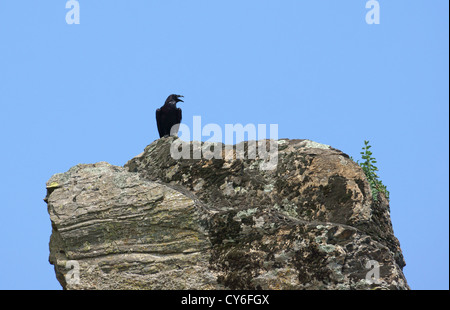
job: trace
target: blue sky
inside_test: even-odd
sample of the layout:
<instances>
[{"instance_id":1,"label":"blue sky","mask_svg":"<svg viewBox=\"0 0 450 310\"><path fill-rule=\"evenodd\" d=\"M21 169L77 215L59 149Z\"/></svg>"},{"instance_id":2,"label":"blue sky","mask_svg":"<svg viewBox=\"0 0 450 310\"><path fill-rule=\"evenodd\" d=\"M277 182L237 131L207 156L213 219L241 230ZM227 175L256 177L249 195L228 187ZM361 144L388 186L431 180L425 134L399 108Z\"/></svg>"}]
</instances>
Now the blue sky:
<instances>
[{"instance_id":1,"label":"blue sky","mask_svg":"<svg viewBox=\"0 0 450 310\"><path fill-rule=\"evenodd\" d=\"M64 172L76 164L104 161L121 166L157 138L155 111L170 93L184 94L183 121L190 127L194 115L202 116L202 124L278 124L279 138L309 139L338 148L357 159L364 140L370 140L374 156L378 161L379 175L390 192L392 222L406 260L405 274L412 289L449 289L449 87L449 2L445 0L380 0L380 25L368 25L365 20L367 0L229 0L225 1L197 0L134 1L80 0L80 24L67 25L65 0L50 1L0 0L0 125L2 176L0 183L1 210L0 221L0 289L60 289L52 267L48 262L48 244L51 228L44 198L46 181L55 173Z\"/></svg>"}]
</instances>

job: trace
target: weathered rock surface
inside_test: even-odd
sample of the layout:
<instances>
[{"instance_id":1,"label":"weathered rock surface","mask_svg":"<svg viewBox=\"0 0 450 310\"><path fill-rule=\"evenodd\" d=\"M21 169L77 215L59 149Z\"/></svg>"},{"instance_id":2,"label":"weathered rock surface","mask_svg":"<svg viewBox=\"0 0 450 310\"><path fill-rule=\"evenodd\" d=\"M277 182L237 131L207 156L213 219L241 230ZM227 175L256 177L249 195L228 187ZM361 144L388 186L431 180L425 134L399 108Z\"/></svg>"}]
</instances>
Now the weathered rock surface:
<instances>
[{"instance_id":1,"label":"weathered rock surface","mask_svg":"<svg viewBox=\"0 0 450 310\"><path fill-rule=\"evenodd\" d=\"M328 146L307 140L278 140L278 164L275 170L260 170L262 159L230 159L173 159L169 153L174 137L160 139L147 146L143 153L132 159L123 168L103 163L75 166L65 173L54 175L47 183L48 193L46 199L53 229L50 244L50 263L54 265L58 280L65 289L409 289L402 270L405 264L398 241L394 235L390 219L388 202L381 194L375 202L362 169L345 154ZM368 281L366 276L377 271L380 276ZM244 142L245 158L249 157L248 142Z\"/></svg>"}]
</instances>

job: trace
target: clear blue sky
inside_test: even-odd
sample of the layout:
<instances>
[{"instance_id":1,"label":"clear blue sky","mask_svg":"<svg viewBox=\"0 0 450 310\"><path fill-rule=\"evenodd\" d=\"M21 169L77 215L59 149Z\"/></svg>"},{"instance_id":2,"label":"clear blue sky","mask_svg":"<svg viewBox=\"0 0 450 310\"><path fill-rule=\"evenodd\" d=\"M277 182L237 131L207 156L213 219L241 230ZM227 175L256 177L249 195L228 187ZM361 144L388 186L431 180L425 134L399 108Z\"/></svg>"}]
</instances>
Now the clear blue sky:
<instances>
[{"instance_id":1,"label":"clear blue sky","mask_svg":"<svg viewBox=\"0 0 450 310\"><path fill-rule=\"evenodd\" d=\"M67 25L65 1L0 0L0 134L1 142L0 289L60 289L52 267L48 262L48 245L51 229L45 202L45 182L55 173L64 172L76 164L104 161L121 166L157 138L155 111L170 93L184 94L183 119L190 126L193 115L201 115L203 123L232 124L279 124L279 138L303 138L331 145L358 159L363 140L370 140L378 164L380 177L391 193L391 214L395 233L400 241L407 264L404 271L412 289L449 289L449 283L449 31L449 2L445 0L380 0L380 25L369 25L365 22L366 0L229 0L225 1L197 0L132 1L80 0L80 25Z\"/></svg>"}]
</instances>

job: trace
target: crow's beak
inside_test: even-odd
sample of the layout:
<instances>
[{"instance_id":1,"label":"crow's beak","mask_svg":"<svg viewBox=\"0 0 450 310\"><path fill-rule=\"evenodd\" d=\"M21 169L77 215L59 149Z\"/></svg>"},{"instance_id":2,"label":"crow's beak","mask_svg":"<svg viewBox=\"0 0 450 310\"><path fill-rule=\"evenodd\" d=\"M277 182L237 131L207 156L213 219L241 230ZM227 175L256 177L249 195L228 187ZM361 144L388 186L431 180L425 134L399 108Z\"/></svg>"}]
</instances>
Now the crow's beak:
<instances>
[{"instance_id":1,"label":"crow's beak","mask_svg":"<svg viewBox=\"0 0 450 310\"><path fill-rule=\"evenodd\" d=\"M178 100L180 102L185 102L182 100L178 98L183 97L185 96L179 95L178 95L177 101Z\"/></svg>"}]
</instances>

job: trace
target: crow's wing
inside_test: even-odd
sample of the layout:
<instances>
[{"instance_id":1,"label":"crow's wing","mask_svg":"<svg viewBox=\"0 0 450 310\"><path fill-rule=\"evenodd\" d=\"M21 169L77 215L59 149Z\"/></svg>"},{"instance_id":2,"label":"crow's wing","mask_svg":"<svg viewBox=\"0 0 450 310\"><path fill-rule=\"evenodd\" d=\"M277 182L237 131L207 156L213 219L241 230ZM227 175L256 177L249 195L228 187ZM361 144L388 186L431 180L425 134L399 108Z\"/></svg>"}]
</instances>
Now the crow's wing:
<instances>
[{"instance_id":1,"label":"crow's wing","mask_svg":"<svg viewBox=\"0 0 450 310\"><path fill-rule=\"evenodd\" d=\"M178 108L174 111L175 115L175 121L173 124L171 129L170 130L170 135L173 135L177 136L179 129L182 117L182 112L180 108Z\"/></svg>"},{"instance_id":2,"label":"crow's wing","mask_svg":"<svg viewBox=\"0 0 450 310\"><path fill-rule=\"evenodd\" d=\"M177 108L176 121L177 124L181 123L182 117L182 110L179 108Z\"/></svg>"},{"instance_id":3,"label":"crow's wing","mask_svg":"<svg viewBox=\"0 0 450 310\"><path fill-rule=\"evenodd\" d=\"M161 111L162 110L158 109L156 111L156 118L157 126L160 138L164 135L162 135L161 118Z\"/></svg>"}]
</instances>

